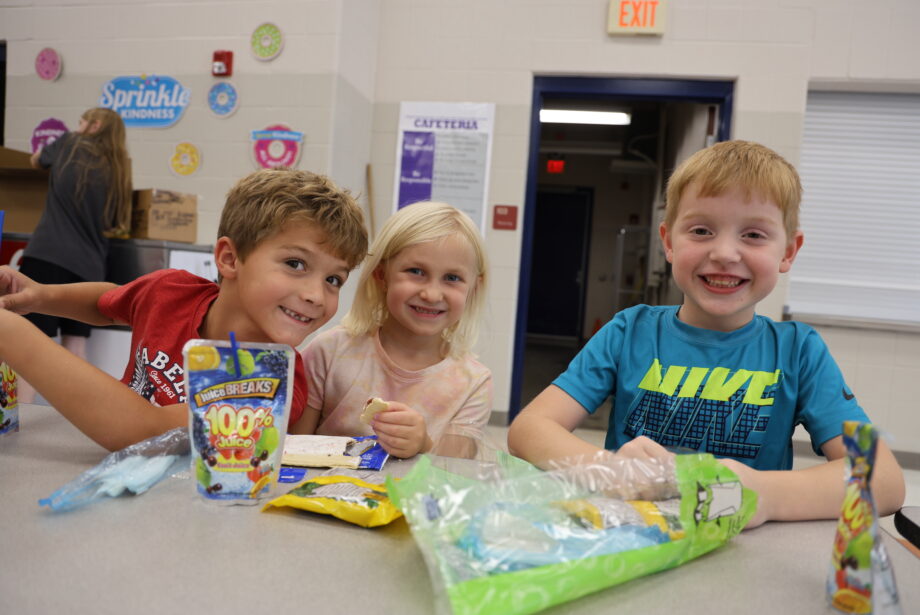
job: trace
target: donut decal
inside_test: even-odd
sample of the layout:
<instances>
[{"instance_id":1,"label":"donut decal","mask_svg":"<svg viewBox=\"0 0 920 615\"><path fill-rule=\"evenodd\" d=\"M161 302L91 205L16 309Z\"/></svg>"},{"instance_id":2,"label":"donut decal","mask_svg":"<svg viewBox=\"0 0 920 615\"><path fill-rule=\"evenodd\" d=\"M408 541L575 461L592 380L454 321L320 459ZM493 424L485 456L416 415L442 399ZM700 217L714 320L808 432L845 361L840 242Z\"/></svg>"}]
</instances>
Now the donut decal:
<instances>
[{"instance_id":1,"label":"donut decal","mask_svg":"<svg viewBox=\"0 0 920 615\"><path fill-rule=\"evenodd\" d=\"M294 131L284 124L273 124L262 130L256 130L251 132L252 149L255 162L260 168L294 167L299 159L303 137L303 132Z\"/></svg>"},{"instance_id":2,"label":"donut decal","mask_svg":"<svg viewBox=\"0 0 920 615\"><path fill-rule=\"evenodd\" d=\"M281 52L284 40L281 30L273 23L266 22L258 26L252 33L250 44L251 50L256 59L263 61L270 61L277 57Z\"/></svg>"},{"instance_id":3,"label":"donut decal","mask_svg":"<svg viewBox=\"0 0 920 615\"><path fill-rule=\"evenodd\" d=\"M224 118L228 117L236 111L239 99L236 88L230 82L222 81L214 84L210 89L208 93L208 104L210 109L217 117Z\"/></svg>"},{"instance_id":4,"label":"donut decal","mask_svg":"<svg viewBox=\"0 0 920 615\"><path fill-rule=\"evenodd\" d=\"M201 154L199 148L191 143L183 142L176 145L174 153L170 159L169 164L171 170L176 176L185 177L195 174L199 169L201 164Z\"/></svg>"},{"instance_id":5,"label":"donut decal","mask_svg":"<svg viewBox=\"0 0 920 615\"><path fill-rule=\"evenodd\" d=\"M39 51L35 59L35 70L38 76L43 80L52 81L57 80L62 71L62 60L58 52L48 46Z\"/></svg>"},{"instance_id":6,"label":"donut decal","mask_svg":"<svg viewBox=\"0 0 920 615\"><path fill-rule=\"evenodd\" d=\"M31 139L31 152L34 153L54 141L68 131L66 124L62 120L55 118L47 118L39 123L33 131Z\"/></svg>"}]
</instances>

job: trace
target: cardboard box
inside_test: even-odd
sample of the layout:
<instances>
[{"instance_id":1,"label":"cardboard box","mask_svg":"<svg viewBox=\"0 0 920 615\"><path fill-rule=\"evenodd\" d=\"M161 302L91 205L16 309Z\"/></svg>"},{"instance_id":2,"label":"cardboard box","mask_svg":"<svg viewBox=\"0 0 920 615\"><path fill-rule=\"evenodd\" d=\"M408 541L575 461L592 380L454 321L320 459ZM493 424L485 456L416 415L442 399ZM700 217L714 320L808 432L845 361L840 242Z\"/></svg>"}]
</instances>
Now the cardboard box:
<instances>
[{"instance_id":1,"label":"cardboard box","mask_svg":"<svg viewBox=\"0 0 920 615\"><path fill-rule=\"evenodd\" d=\"M30 154L26 152L0 147L0 209L6 210L3 232L32 233L37 225L44 210L49 181L49 171L31 168Z\"/></svg>"},{"instance_id":2,"label":"cardboard box","mask_svg":"<svg viewBox=\"0 0 920 615\"><path fill-rule=\"evenodd\" d=\"M131 237L142 239L156 239L179 242L195 243L197 239L197 196L194 195L159 189L143 189L133 191L132 226Z\"/></svg>"}]
</instances>

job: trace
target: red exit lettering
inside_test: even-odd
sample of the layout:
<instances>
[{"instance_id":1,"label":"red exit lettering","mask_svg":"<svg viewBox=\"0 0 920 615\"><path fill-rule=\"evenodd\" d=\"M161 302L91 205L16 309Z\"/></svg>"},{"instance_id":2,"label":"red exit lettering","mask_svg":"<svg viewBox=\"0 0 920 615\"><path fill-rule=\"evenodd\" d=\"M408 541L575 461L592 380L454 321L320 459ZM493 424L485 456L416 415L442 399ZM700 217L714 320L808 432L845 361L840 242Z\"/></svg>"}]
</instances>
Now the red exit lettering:
<instances>
[{"instance_id":1,"label":"red exit lettering","mask_svg":"<svg viewBox=\"0 0 920 615\"><path fill-rule=\"evenodd\" d=\"M658 4L658 0L622 0L620 3L619 18L619 26L625 28L651 28L655 26L656 15L656 11Z\"/></svg>"}]
</instances>

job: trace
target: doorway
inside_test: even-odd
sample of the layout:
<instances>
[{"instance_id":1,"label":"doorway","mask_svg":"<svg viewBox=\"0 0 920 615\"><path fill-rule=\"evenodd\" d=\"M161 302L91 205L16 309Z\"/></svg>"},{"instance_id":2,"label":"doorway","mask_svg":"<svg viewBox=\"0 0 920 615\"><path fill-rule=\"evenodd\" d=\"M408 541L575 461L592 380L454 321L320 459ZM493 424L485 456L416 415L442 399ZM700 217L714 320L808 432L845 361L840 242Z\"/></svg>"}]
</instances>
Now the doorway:
<instances>
[{"instance_id":1,"label":"doorway","mask_svg":"<svg viewBox=\"0 0 920 615\"><path fill-rule=\"evenodd\" d=\"M689 154L713 142L729 138L733 82L624 78L534 77L528 181L523 219L522 250L509 412L509 421L562 371L590 336L619 310L638 303L658 304L675 302L667 264L658 253L657 225L666 179L673 168ZM629 124L618 126L540 124L541 109L617 110L630 116ZM586 424L607 429L604 408ZM556 266L565 270L547 275ZM575 227L588 229L579 235Z\"/></svg>"}]
</instances>

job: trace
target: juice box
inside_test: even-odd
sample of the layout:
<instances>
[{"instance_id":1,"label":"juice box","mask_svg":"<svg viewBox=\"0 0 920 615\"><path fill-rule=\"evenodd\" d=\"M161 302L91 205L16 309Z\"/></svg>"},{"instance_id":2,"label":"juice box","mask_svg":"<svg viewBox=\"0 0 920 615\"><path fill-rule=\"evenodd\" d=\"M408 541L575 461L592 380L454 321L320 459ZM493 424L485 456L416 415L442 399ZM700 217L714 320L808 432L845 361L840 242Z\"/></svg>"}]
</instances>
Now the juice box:
<instances>
[{"instance_id":1,"label":"juice box","mask_svg":"<svg viewBox=\"0 0 920 615\"><path fill-rule=\"evenodd\" d=\"M294 352L290 346L266 343L239 343L235 359L230 342L194 339L187 342L184 348L186 387L190 412L190 434L193 472L199 494L206 500L229 504L253 504L268 494L277 477L280 466L293 389Z\"/></svg>"},{"instance_id":2,"label":"juice box","mask_svg":"<svg viewBox=\"0 0 920 615\"><path fill-rule=\"evenodd\" d=\"M17 380L16 373L4 362L0 361L0 435L2 435L19 431L19 419L17 395Z\"/></svg>"}]
</instances>

